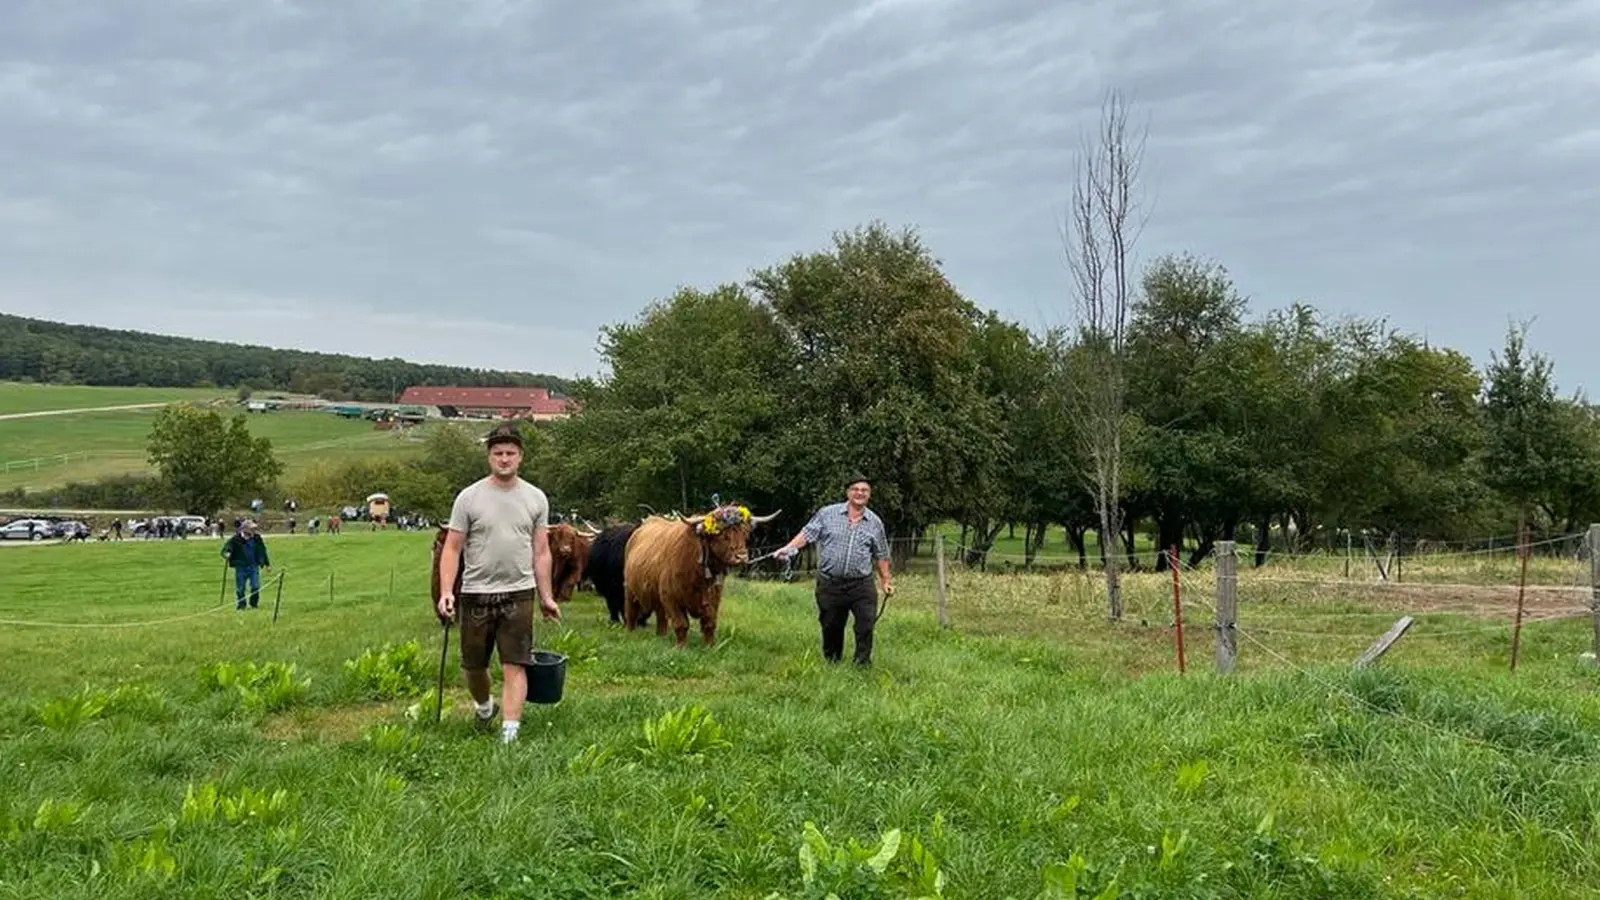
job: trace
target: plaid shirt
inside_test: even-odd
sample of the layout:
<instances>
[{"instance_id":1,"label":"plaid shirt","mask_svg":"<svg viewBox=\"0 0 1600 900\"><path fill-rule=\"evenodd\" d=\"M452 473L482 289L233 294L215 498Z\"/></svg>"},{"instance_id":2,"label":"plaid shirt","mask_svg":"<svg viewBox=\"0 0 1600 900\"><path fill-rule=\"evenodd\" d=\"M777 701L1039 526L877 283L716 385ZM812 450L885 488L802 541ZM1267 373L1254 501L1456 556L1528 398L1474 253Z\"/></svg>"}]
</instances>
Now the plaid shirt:
<instances>
[{"instance_id":1,"label":"plaid shirt","mask_svg":"<svg viewBox=\"0 0 1600 900\"><path fill-rule=\"evenodd\" d=\"M818 545L819 573L827 578L856 578L870 576L874 561L890 558L889 545L882 520L871 509L864 510L862 518L852 527L848 514L848 503L840 502L819 509L802 531L807 541Z\"/></svg>"}]
</instances>

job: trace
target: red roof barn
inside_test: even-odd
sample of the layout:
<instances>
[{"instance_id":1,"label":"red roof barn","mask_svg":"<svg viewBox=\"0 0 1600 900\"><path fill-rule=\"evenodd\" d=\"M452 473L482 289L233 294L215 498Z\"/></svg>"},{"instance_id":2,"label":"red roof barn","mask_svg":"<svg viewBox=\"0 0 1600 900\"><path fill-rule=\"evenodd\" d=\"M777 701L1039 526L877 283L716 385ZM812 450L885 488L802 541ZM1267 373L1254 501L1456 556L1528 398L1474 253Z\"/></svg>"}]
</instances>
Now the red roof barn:
<instances>
[{"instance_id":1,"label":"red roof barn","mask_svg":"<svg viewBox=\"0 0 1600 900\"><path fill-rule=\"evenodd\" d=\"M490 415L504 417L527 417L535 419L545 419L565 417L578 410L576 402L565 396L554 395L546 388L462 387L411 386L407 388L399 399L400 404L454 408L459 415Z\"/></svg>"}]
</instances>

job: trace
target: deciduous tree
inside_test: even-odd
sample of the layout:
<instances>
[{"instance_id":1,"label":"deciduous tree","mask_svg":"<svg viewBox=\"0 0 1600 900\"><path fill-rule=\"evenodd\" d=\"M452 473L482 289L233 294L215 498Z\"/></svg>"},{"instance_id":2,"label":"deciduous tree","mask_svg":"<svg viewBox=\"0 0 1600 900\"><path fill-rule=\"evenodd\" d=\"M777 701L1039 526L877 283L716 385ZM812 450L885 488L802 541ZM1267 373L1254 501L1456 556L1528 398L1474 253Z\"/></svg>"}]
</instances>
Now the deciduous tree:
<instances>
[{"instance_id":1,"label":"deciduous tree","mask_svg":"<svg viewBox=\"0 0 1600 900\"><path fill-rule=\"evenodd\" d=\"M148 440L148 459L158 470L164 483L188 514L213 515L228 503L267 489L283 471L273 452L270 439L252 436L244 414L236 414L226 422L218 411L186 405L169 405L157 412Z\"/></svg>"},{"instance_id":2,"label":"deciduous tree","mask_svg":"<svg viewBox=\"0 0 1600 900\"><path fill-rule=\"evenodd\" d=\"M1126 331L1129 307L1135 289L1133 266L1134 250L1142 225L1137 200L1145 135L1129 135L1126 106L1120 94L1112 90L1105 99L1098 128L1084 140L1078 159L1064 240L1066 255L1074 282L1083 377L1068 386L1073 392L1089 479L1098 508L1102 548L1122 533L1122 477L1126 403ZM1104 552L1109 617L1119 621L1123 613L1119 553Z\"/></svg>"}]
</instances>

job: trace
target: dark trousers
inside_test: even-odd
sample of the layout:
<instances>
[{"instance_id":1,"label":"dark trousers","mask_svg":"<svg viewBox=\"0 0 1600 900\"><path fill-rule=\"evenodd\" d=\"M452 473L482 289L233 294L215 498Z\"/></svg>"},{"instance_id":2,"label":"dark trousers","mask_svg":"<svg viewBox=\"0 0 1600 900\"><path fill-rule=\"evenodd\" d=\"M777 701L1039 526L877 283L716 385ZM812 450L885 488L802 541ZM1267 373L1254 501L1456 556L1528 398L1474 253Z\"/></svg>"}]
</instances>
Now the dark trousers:
<instances>
[{"instance_id":1,"label":"dark trousers","mask_svg":"<svg viewBox=\"0 0 1600 900\"><path fill-rule=\"evenodd\" d=\"M853 661L860 665L870 665L878 603L877 593L871 576L853 579L831 579L819 576L815 592L822 635L823 657L830 662L837 662L842 658L846 622L853 615L854 621L855 647Z\"/></svg>"},{"instance_id":2,"label":"dark trousers","mask_svg":"<svg viewBox=\"0 0 1600 900\"><path fill-rule=\"evenodd\" d=\"M248 604L250 608L258 608L260 585L260 572L256 566L241 566L235 568L236 592L236 609L246 609L246 586L250 589Z\"/></svg>"}]
</instances>

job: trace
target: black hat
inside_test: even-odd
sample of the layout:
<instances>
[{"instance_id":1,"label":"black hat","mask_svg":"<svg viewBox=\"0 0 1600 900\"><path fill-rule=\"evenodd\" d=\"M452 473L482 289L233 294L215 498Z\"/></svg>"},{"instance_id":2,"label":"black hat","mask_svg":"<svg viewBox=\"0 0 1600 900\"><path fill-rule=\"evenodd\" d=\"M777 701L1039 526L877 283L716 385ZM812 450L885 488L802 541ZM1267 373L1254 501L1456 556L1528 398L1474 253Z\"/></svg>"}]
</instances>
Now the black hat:
<instances>
[{"instance_id":1,"label":"black hat","mask_svg":"<svg viewBox=\"0 0 1600 900\"><path fill-rule=\"evenodd\" d=\"M494 428L485 438L486 449L491 449L498 443L514 443L519 449L523 448L524 443L520 432L514 424L508 423Z\"/></svg>"},{"instance_id":2,"label":"black hat","mask_svg":"<svg viewBox=\"0 0 1600 900\"><path fill-rule=\"evenodd\" d=\"M865 483L871 486L871 481L863 474L858 471L851 474L848 478L845 485L846 489L858 483Z\"/></svg>"}]
</instances>

